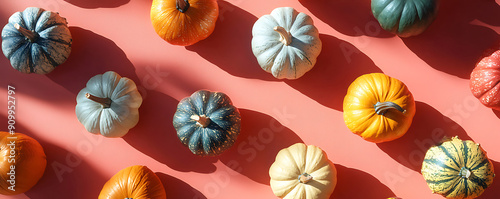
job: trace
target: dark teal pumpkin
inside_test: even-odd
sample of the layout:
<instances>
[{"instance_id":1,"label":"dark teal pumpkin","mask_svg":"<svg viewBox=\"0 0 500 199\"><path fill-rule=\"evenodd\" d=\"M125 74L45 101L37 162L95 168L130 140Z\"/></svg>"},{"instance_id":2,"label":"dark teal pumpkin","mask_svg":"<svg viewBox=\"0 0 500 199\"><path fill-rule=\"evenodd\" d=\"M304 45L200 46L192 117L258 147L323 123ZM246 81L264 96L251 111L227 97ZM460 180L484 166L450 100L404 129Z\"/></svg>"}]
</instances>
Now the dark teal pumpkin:
<instances>
[{"instance_id":1,"label":"dark teal pumpkin","mask_svg":"<svg viewBox=\"0 0 500 199\"><path fill-rule=\"evenodd\" d=\"M433 22L436 16L438 9L439 0L371 0L371 6L372 12L375 17L383 29L396 34L402 37L408 37L420 34Z\"/></svg>"},{"instance_id":2,"label":"dark teal pumpkin","mask_svg":"<svg viewBox=\"0 0 500 199\"><path fill-rule=\"evenodd\" d=\"M177 132L178 137L182 143L190 149L194 154L202 156L214 156L220 154L232 146L240 132L241 118L239 111L232 103L230 99L226 94L219 92L213 92L201 90L194 93L189 97L185 98L179 102L176 112L173 119L173 125Z\"/></svg>"},{"instance_id":3,"label":"dark teal pumpkin","mask_svg":"<svg viewBox=\"0 0 500 199\"><path fill-rule=\"evenodd\" d=\"M65 62L71 52L72 38L65 18L61 17L58 13L47 11L41 8L29 7L22 12L17 12L12 15L2 31L2 50L4 54L10 61L13 68L24 73L46 74L50 72L57 66Z\"/></svg>"}]
</instances>

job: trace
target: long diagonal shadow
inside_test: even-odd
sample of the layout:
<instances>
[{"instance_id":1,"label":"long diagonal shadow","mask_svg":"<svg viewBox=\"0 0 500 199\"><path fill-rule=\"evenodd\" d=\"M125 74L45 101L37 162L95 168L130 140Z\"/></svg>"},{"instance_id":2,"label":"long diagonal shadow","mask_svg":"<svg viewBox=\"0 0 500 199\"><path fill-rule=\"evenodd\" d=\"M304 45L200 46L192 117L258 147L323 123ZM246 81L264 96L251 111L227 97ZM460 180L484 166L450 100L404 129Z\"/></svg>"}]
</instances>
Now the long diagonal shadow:
<instances>
[{"instance_id":1,"label":"long diagonal shadow","mask_svg":"<svg viewBox=\"0 0 500 199\"><path fill-rule=\"evenodd\" d=\"M97 168L95 168L87 163L83 157L78 154L74 154L52 143L42 140L38 140L42 146L47 157L47 166L44 175L36 185L32 189L24 194L30 198L39 198L42 196L45 198L68 198L81 199L98 196L103 186L108 179L99 173Z\"/></svg>"},{"instance_id":2,"label":"long diagonal shadow","mask_svg":"<svg viewBox=\"0 0 500 199\"><path fill-rule=\"evenodd\" d=\"M485 191L481 196L476 199L489 199L498 198L499 195L500 197L500 181L497 176L496 178L494 178L493 182ZM498 174L500 170L500 162L495 161L490 159L493 164L495 173L497 173Z\"/></svg>"},{"instance_id":3,"label":"long diagonal shadow","mask_svg":"<svg viewBox=\"0 0 500 199\"><path fill-rule=\"evenodd\" d=\"M235 76L253 79L259 79L269 81L279 81L270 74L261 69L253 53L251 48L252 30L253 24L257 21L257 17L246 11L225 1L218 1L220 14L216 23L216 27L214 31L208 38L197 43L191 46L187 46L186 49L197 53L204 58L228 73ZM215 51L214 46L218 47Z\"/></svg>"},{"instance_id":4,"label":"long diagonal shadow","mask_svg":"<svg viewBox=\"0 0 500 199\"><path fill-rule=\"evenodd\" d=\"M465 79L469 79L472 70L484 51L494 45L500 38L499 34L488 27L474 23L478 22L493 26L500 26L500 7L495 0L482 0L478 1L466 0L442 0L438 16L434 22L425 32L418 36L402 39L409 49L413 51L420 58L432 67L443 72Z\"/></svg>"},{"instance_id":5,"label":"long diagonal shadow","mask_svg":"<svg viewBox=\"0 0 500 199\"><path fill-rule=\"evenodd\" d=\"M167 198L174 198L195 199L207 199L202 193L185 182L172 176L162 173L158 172L154 173L158 176L163 185L165 190L166 190Z\"/></svg>"},{"instance_id":6,"label":"long diagonal shadow","mask_svg":"<svg viewBox=\"0 0 500 199\"><path fill-rule=\"evenodd\" d=\"M321 104L327 107L342 111L343 109L343 99L347 92L349 85L358 77L364 74L382 72L374 63L370 58L354 46L347 42L341 40L329 35L324 34L320 34L320 38L323 44L323 48L316 64L312 69L301 78L294 80L284 80L288 85Z\"/></svg>"},{"instance_id":7,"label":"long diagonal shadow","mask_svg":"<svg viewBox=\"0 0 500 199\"><path fill-rule=\"evenodd\" d=\"M218 159L215 157L202 157L192 154L190 150L181 143L172 124L173 117L177 107L178 101L172 97L156 91L148 91L148 97L144 100L139 112L146 118L141 118L137 126L130 130L128 134L122 138L133 147L154 159L177 171L189 172L192 171L202 173L213 173L216 169L214 164Z\"/></svg>"},{"instance_id":8,"label":"long diagonal shadow","mask_svg":"<svg viewBox=\"0 0 500 199\"><path fill-rule=\"evenodd\" d=\"M393 37L396 35L383 30L380 26L378 22L374 17L372 13L370 0L337 0L333 1L329 0L319 0L315 1L305 0L299 0L301 4L305 7L315 16L339 32L346 35L353 36L360 36L364 35L372 37L377 37L384 38Z\"/></svg>"},{"instance_id":9,"label":"long diagonal shadow","mask_svg":"<svg viewBox=\"0 0 500 199\"><path fill-rule=\"evenodd\" d=\"M304 141L291 130L270 116L256 111L245 109L240 109L242 121L241 131L236 142L233 147L224 153L219 157L220 161L233 170L240 173L256 182L267 185L270 183L269 168L274 161L277 154L281 149L286 148L296 143L301 143ZM281 118L283 122L287 122L289 118Z\"/></svg>"},{"instance_id":10,"label":"long diagonal shadow","mask_svg":"<svg viewBox=\"0 0 500 199\"><path fill-rule=\"evenodd\" d=\"M126 4L130 2L130 0L63 0L69 3L79 7L88 9L103 8L113 8L121 6Z\"/></svg>"},{"instance_id":11,"label":"long diagonal shadow","mask_svg":"<svg viewBox=\"0 0 500 199\"><path fill-rule=\"evenodd\" d=\"M419 173L421 169L422 164L425 154L429 148L441 142L444 137L448 137L450 138L456 136L463 140L472 140L461 126L442 114L431 106L425 103L416 101L416 112L411 126L407 133L402 137L392 141L377 144L378 147L396 161L406 167Z\"/></svg>"},{"instance_id":12,"label":"long diagonal shadow","mask_svg":"<svg viewBox=\"0 0 500 199\"><path fill-rule=\"evenodd\" d=\"M387 198L395 196L395 195L388 187L381 183L378 179L367 173L363 171L352 168L349 168L339 164L336 164L335 166L337 170L337 185L330 199L337 199L370 198ZM359 186L361 181L363 185L369 185L367 186L363 186L363 191L359 191Z\"/></svg>"},{"instance_id":13,"label":"long diagonal shadow","mask_svg":"<svg viewBox=\"0 0 500 199\"><path fill-rule=\"evenodd\" d=\"M67 61L50 73L45 75L50 79L76 95L80 90L84 88L88 80L92 77L98 74L102 74L108 71L115 71L123 77L127 77L133 80L136 84L140 83L135 71L135 67L127 57L124 51L111 40L105 37L88 30L78 27L70 27L70 29L73 39L72 51Z\"/></svg>"}]
</instances>

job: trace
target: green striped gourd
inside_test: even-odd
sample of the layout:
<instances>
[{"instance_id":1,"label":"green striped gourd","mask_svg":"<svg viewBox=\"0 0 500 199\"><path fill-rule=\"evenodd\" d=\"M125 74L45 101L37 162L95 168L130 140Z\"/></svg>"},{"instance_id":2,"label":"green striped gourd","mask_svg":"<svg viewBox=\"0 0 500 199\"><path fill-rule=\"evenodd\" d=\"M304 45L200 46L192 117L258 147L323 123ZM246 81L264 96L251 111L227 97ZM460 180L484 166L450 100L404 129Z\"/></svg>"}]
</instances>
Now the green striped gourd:
<instances>
[{"instance_id":1,"label":"green striped gourd","mask_svg":"<svg viewBox=\"0 0 500 199\"><path fill-rule=\"evenodd\" d=\"M456 136L451 139L429 149L426 154L423 162L421 172L429 187L433 192L444 196L449 199L470 199L475 198L482 194L487 187L493 182L494 175L494 168L492 163L487 157L486 153L479 145L469 140L462 141Z\"/></svg>"}]
</instances>

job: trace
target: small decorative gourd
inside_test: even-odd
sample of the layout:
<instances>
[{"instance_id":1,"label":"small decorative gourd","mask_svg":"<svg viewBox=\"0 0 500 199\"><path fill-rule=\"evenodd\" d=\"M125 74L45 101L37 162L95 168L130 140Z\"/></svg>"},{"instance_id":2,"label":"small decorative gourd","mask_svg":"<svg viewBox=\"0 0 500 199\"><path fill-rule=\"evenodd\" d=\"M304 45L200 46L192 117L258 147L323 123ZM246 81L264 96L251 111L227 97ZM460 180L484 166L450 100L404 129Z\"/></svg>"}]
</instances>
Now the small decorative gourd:
<instances>
[{"instance_id":1,"label":"small decorative gourd","mask_svg":"<svg viewBox=\"0 0 500 199\"><path fill-rule=\"evenodd\" d=\"M472 72L470 78L470 88L474 96L479 99L480 102L487 107L498 110L500 110L500 50L497 50L492 53L487 55L478 62Z\"/></svg>"},{"instance_id":2,"label":"small decorative gourd","mask_svg":"<svg viewBox=\"0 0 500 199\"><path fill-rule=\"evenodd\" d=\"M489 185L493 182L494 175L494 168L492 163L488 158L486 153L480 145L470 140L460 140L457 136L429 149L426 154L423 162L421 172L429 187L433 192L441 195L449 199L472 199L480 196Z\"/></svg>"},{"instance_id":3,"label":"small decorative gourd","mask_svg":"<svg viewBox=\"0 0 500 199\"><path fill-rule=\"evenodd\" d=\"M153 0L150 15L153 26L157 34L163 39L169 43L174 45L187 46L192 45L208 37L214 31L216 22L219 14L219 10L217 0Z\"/></svg>"},{"instance_id":4,"label":"small decorative gourd","mask_svg":"<svg viewBox=\"0 0 500 199\"><path fill-rule=\"evenodd\" d=\"M86 87L79 92L77 96L76 114L78 119L84 126L87 131L96 134L101 134L106 137L122 137L133 127L139 122L139 114L138 109L142 103L142 97L138 91L135 83L130 78L122 77L113 71L109 71L103 74L99 74L93 77L87 82Z\"/></svg>"},{"instance_id":5,"label":"small decorative gourd","mask_svg":"<svg viewBox=\"0 0 500 199\"><path fill-rule=\"evenodd\" d=\"M306 145L302 143L297 143L289 147L281 150L277 154L275 161L271 166L269 171L270 179L270 185L274 194L279 198L290 199L328 199L333 192L337 182L337 172L335 166L328 158L325 152L323 152L320 148L313 145Z\"/></svg>"},{"instance_id":6,"label":"small decorative gourd","mask_svg":"<svg viewBox=\"0 0 500 199\"><path fill-rule=\"evenodd\" d=\"M23 73L47 74L66 61L69 56L71 51L72 39L70 31L67 25L67 21L57 13L34 7L28 7L22 12L16 12L10 17L7 25L3 28L1 36L2 38L2 50L4 54L10 61L13 68Z\"/></svg>"},{"instance_id":7,"label":"small decorative gourd","mask_svg":"<svg viewBox=\"0 0 500 199\"><path fill-rule=\"evenodd\" d=\"M439 4L439 0L371 0L371 8L374 16L384 30L394 33L401 37L407 37L419 35L427 29L434 20L437 14Z\"/></svg>"},{"instance_id":8,"label":"small decorative gourd","mask_svg":"<svg viewBox=\"0 0 500 199\"><path fill-rule=\"evenodd\" d=\"M138 165L134 165L136 166L131 166L124 169L115 174L111 179L106 182L101 191L97 199L162 199L166 199L166 193L163 185L157 175L148 168L149 167Z\"/></svg>"},{"instance_id":9,"label":"small decorative gourd","mask_svg":"<svg viewBox=\"0 0 500 199\"><path fill-rule=\"evenodd\" d=\"M177 132L178 137L182 143L190 149L193 154L204 156L215 156L220 154L232 146L235 142L240 131L241 121L241 117L239 111L232 103L230 99L226 94L219 92L212 92L205 90L200 90L185 98L180 101L173 119L173 125Z\"/></svg>"},{"instance_id":10,"label":"small decorative gourd","mask_svg":"<svg viewBox=\"0 0 500 199\"><path fill-rule=\"evenodd\" d=\"M404 83L396 79L381 73L364 74L353 81L349 87L343 103L343 112L344 120L348 128L354 133L360 136L364 139L368 141L377 143L389 141L396 139L404 135L411 125L415 112L415 104L413 96Z\"/></svg>"},{"instance_id":11,"label":"small decorative gourd","mask_svg":"<svg viewBox=\"0 0 500 199\"><path fill-rule=\"evenodd\" d=\"M281 7L273 10L270 15L265 15L258 19L255 23L252 30L252 51L262 69L270 73L275 77L279 79L295 79L299 78L312 69L316 62L317 58L321 51L322 45L317 28L314 26L312 18L304 13L300 13L290 7Z\"/></svg>"},{"instance_id":12,"label":"small decorative gourd","mask_svg":"<svg viewBox=\"0 0 500 199\"><path fill-rule=\"evenodd\" d=\"M36 140L22 133L18 133L10 134L10 132L6 132L0 131L0 180L0 194L5 195L14 195L23 193L29 190L36 185L43 175L47 164L46 156L42 147Z\"/></svg>"}]
</instances>

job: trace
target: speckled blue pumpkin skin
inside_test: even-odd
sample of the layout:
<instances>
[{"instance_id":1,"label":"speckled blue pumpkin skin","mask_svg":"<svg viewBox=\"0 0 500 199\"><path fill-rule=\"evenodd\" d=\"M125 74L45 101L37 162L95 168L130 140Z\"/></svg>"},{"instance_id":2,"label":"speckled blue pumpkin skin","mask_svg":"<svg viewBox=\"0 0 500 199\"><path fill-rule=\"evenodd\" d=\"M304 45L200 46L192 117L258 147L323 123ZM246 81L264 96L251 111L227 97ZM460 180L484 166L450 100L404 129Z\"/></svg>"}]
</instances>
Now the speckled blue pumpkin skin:
<instances>
[{"instance_id":1,"label":"speckled blue pumpkin skin","mask_svg":"<svg viewBox=\"0 0 500 199\"><path fill-rule=\"evenodd\" d=\"M16 12L10 17L8 22L4 27L1 34L2 40L2 52L10 62L13 68L23 73L47 74L66 61L70 54L72 43L72 37L65 18L62 17L57 13L34 7L28 7L22 12ZM16 23L22 27L35 33L39 37L34 41L30 41L14 27Z\"/></svg>"},{"instance_id":2,"label":"speckled blue pumpkin skin","mask_svg":"<svg viewBox=\"0 0 500 199\"><path fill-rule=\"evenodd\" d=\"M177 135L181 142L190 149L193 154L204 156L215 156L224 152L234 144L240 131L241 123L241 117L238 109L232 103L230 99L226 94L219 92L212 92L205 90L201 90L194 93L189 97L185 98L179 102L176 113L174 114L173 125L177 132ZM199 125L192 117L194 115L204 115L210 119L209 125L205 128Z\"/></svg>"}]
</instances>

